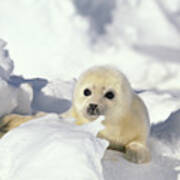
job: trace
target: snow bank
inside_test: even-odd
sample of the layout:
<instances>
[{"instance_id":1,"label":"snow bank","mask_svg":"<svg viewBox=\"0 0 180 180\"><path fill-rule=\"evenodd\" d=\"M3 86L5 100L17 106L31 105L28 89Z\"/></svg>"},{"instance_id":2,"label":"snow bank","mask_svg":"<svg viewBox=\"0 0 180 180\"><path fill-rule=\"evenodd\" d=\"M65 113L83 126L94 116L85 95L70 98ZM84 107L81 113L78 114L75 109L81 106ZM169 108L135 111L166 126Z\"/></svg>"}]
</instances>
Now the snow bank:
<instances>
[{"instance_id":1,"label":"snow bank","mask_svg":"<svg viewBox=\"0 0 180 180\"><path fill-rule=\"evenodd\" d=\"M33 94L32 89L28 84L24 84L19 87L14 87L10 85L5 81L4 80L0 80L0 107L1 105L0 112L0 117L7 114L14 112L15 113L26 114L30 114L32 111L31 105L33 97Z\"/></svg>"},{"instance_id":2,"label":"snow bank","mask_svg":"<svg viewBox=\"0 0 180 180\"><path fill-rule=\"evenodd\" d=\"M55 112L60 114L66 111L70 108L73 91L75 83L75 81L74 80L70 81L64 81L61 79L55 79L57 80L49 81L47 84L47 85L42 88L38 91L35 91L35 96L33 104L33 109L36 111Z\"/></svg>"},{"instance_id":3,"label":"snow bank","mask_svg":"<svg viewBox=\"0 0 180 180\"><path fill-rule=\"evenodd\" d=\"M12 86L9 82L8 83L10 76L12 73L14 66L14 64L12 60L9 55L9 53L7 49L5 49L6 43L6 42L0 39L0 107L1 105L0 112L0 117L6 114L13 112L15 112L23 114L31 113L31 105L33 97L33 95L32 88L26 84L23 84L19 87Z\"/></svg>"},{"instance_id":4,"label":"snow bank","mask_svg":"<svg viewBox=\"0 0 180 180\"><path fill-rule=\"evenodd\" d=\"M159 93L156 91L146 91L140 94L141 97L144 101L147 106L147 107L149 111L150 118L151 124L156 124L163 121L167 120L171 113L176 112L180 107L180 97L176 97L171 94L167 92L162 93L164 92Z\"/></svg>"},{"instance_id":5,"label":"snow bank","mask_svg":"<svg viewBox=\"0 0 180 180\"><path fill-rule=\"evenodd\" d=\"M4 136L0 142L0 167L1 171L0 175L0 179L5 180L32 180L32 179L36 180L45 179L43 180L57 179L68 180L72 179L77 180L103 180L101 160L103 156L104 152L108 145L107 141L97 138L96 137L98 131L103 129L101 122L104 117L100 117L98 120L83 126L77 126L64 121L54 114L50 114L44 117L30 121L13 130Z\"/></svg>"},{"instance_id":6,"label":"snow bank","mask_svg":"<svg viewBox=\"0 0 180 180\"><path fill-rule=\"evenodd\" d=\"M34 179L60 179L95 180L95 179L99 180L103 179L108 180L131 179L148 180L154 179L155 180L177 180L179 169L178 169L180 162L180 151L178 142L180 141L179 128L179 115L175 118L173 118L173 124L169 118L168 123L153 126L152 135L150 142L150 147L152 155L152 161L147 164L138 165L125 160L120 152L109 150L105 151L108 145L107 141L94 137L97 135L98 131L103 129L101 123L102 119L100 117L97 121L81 126L72 125L72 119L61 119L55 114L50 114L44 117L36 119L22 125L6 134L0 141L0 168L1 170L0 179L5 180L17 179L18 180L25 179L29 180ZM172 129L174 129L173 134Z\"/></svg>"},{"instance_id":7,"label":"snow bank","mask_svg":"<svg viewBox=\"0 0 180 180\"><path fill-rule=\"evenodd\" d=\"M0 40L0 77L3 79L7 80L12 72L14 68L14 64L9 55L9 53L7 49L4 49L6 45L6 42L1 39Z\"/></svg>"}]
</instances>

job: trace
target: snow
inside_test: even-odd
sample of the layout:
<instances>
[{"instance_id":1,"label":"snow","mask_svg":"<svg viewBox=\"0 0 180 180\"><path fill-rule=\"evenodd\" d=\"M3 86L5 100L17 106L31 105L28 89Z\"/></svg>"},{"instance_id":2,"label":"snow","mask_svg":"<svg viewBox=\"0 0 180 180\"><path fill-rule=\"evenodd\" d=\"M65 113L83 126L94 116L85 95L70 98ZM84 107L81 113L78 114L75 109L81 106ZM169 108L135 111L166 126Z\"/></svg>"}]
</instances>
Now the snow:
<instances>
[{"instance_id":1,"label":"snow","mask_svg":"<svg viewBox=\"0 0 180 180\"><path fill-rule=\"evenodd\" d=\"M1 38L0 41L0 77L7 80L12 72L14 67L13 61L10 59L8 50L4 49L6 45L6 41L5 43Z\"/></svg>"},{"instance_id":2,"label":"snow","mask_svg":"<svg viewBox=\"0 0 180 180\"><path fill-rule=\"evenodd\" d=\"M149 142L149 146L151 150L152 160L150 163L141 165L130 163L123 159L120 153L111 151L106 151L103 161L104 175L106 180L111 179L115 180L122 179L134 179L141 180L145 179L150 180L153 178L155 180L168 180L170 179L175 180L178 178L180 161L180 132L179 130L180 126L179 115L180 112L176 112L165 121L158 124L152 126L150 139Z\"/></svg>"},{"instance_id":3,"label":"snow","mask_svg":"<svg viewBox=\"0 0 180 180\"><path fill-rule=\"evenodd\" d=\"M33 96L32 88L28 85L27 84L23 84L18 87L16 87L12 85L9 83L9 79L13 70L14 66L14 64L9 55L9 53L7 49L5 49L6 44L7 43L0 39L0 97L1 103L0 116L11 113L11 112L15 112L23 114L26 114L31 113L32 109L31 108L31 104Z\"/></svg>"},{"instance_id":4,"label":"snow","mask_svg":"<svg viewBox=\"0 0 180 180\"><path fill-rule=\"evenodd\" d=\"M179 98L175 97L170 94L165 92L160 94L155 91L148 91L140 94L141 97L144 101L147 106L147 107L149 111L151 123L156 123L161 122L168 118L172 111L173 112L174 112L179 109L180 105L180 103Z\"/></svg>"},{"instance_id":5,"label":"snow","mask_svg":"<svg viewBox=\"0 0 180 180\"><path fill-rule=\"evenodd\" d=\"M74 88L75 82L74 80L66 82L60 79L56 79L56 80L51 81L44 87L39 91L36 91L36 94L34 99L33 108L34 109L37 111L41 111L52 112L61 113L66 111L70 108L71 104L72 94Z\"/></svg>"},{"instance_id":6,"label":"snow","mask_svg":"<svg viewBox=\"0 0 180 180\"><path fill-rule=\"evenodd\" d=\"M38 175L48 179L53 179L52 175L59 175L58 165L62 167L63 176L71 176L76 168L86 176L85 172L90 173L91 179L103 178L104 173L104 180L134 179L175 180L180 179L180 120L180 83L180 0L103 0L99 1L93 0L68 0L64 1L58 0L51 1L19 0L15 2L11 0L0 0L0 37L6 41L0 40L0 116L14 112L22 114L31 114L31 112L41 111L59 113L66 111L70 107L74 85L81 72L94 65L109 64L115 65L126 74L136 92L142 97L148 108L152 127L149 143L152 154L152 160L149 164L137 165L126 161L119 152L107 150L99 144L100 140L95 135L84 132L90 130L91 125L84 127L76 127L66 122L60 122L55 114L25 124L10 132L0 140L0 145L2 159L0 165L7 175L3 174L3 180L12 177L18 179L28 176L31 171L33 176L37 171L31 166L38 167ZM78 162L78 166L74 165L70 170L61 164L57 159L63 157L66 151L71 154L72 162ZM84 145L82 149L79 144L73 148L71 143L76 142L85 143L92 153ZM74 156L74 151L84 154L83 158L79 156ZM63 146L58 140L59 136L64 136ZM20 153L24 155L19 160L16 156ZM7 41L11 56L5 46ZM53 123L59 123L58 127L54 127ZM9 156L4 156L5 148ZM32 167L30 172L26 172L30 166ZM47 156L46 151L53 153ZM59 127L64 132L58 132ZM22 139L23 143L16 144ZM57 168L53 163L57 161ZM36 125L42 130L36 129ZM84 141L86 136L88 142ZM102 165L100 163L103 155ZM103 166L103 173L100 171ZM97 146L101 152L97 151ZM49 171L54 172L49 175ZM32 160L30 154L34 157Z\"/></svg>"},{"instance_id":7,"label":"snow","mask_svg":"<svg viewBox=\"0 0 180 180\"><path fill-rule=\"evenodd\" d=\"M15 179L16 180L21 180L25 179L30 180L38 180L42 179L46 180L53 179L66 179L85 180L83 179L92 180L103 180L101 160L103 156L104 152L108 145L107 140L97 139L96 136L98 132L104 128L101 124L101 121L105 118L101 117L93 123L82 126L77 126L63 121L55 114L46 115L48 116L33 120L10 132L0 141L0 160L1 158L0 166L1 172L0 179L7 180ZM6 152L8 156L3 155Z\"/></svg>"},{"instance_id":8,"label":"snow","mask_svg":"<svg viewBox=\"0 0 180 180\"><path fill-rule=\"evenodd\" d=\"M71 0L63 2L59 0L51 1L46 0L41 2L19 0L17 4L10 0L1 0L0 23L0 36L7 40L9 49L11 49L11 55L14 60L16 65L14 71L15 74L22 75L27 78L35 78L40 77L52 80L59 77L65 80L70 80L75 77L77 78L82 71L93 65L111 63L119 67L127 75L131 82L135 84L133 78L132 72L136 74L136 80L141 80L144 70L148 75L151 68L144 67L149 61L160 59L177 60L179 56L179 48L180 42L178 33L175 29L174 25L170 23L160 8L157 2L163 4L163 2L154 0L150 1L146 0L142 1L129 1L130 5L124 1L117 1L116 6L107 1L103 0L100 2L93 1L93 6L88 6L89 0L85 2L84 8L89 7L93 13L97 7L102 6L108 10L110 15L111 21L102 25L106 33L98 35L94 41L91 34L98 29L98 25L102 20L90 15L84 17L80 10L74 8ZM153 67L160 63L161 71L166 71L166 64L155 61ZM96 18L97 23L91 27L90 22L94 22ZM81 4L82 0L75 0L76 4ZM151 27L162 27L160 31ZM152 9L154 13L145 13ZM137 68L141 66L142 72ZM174 20L174 15L171 16ZM1 17L6 17L5 20ZM169 55L164 54L169 52ZM158 67L158 74L160 71Z\"/></svg>"},{"instance_id":9,"label":"snow","mask_svg":"<svg viewBox=\"0 0 180 180\"><path fill-rule=\"evenodd\" d=\"M32 88L28 86L30 85L24 84L19 87L14 87L10 85L5 81L1 79L0 80L0 97L1 103L0 116L14 112L22 114L30 114L32 111L31 105L32 101Z\"/></svg>"}]
</instances>

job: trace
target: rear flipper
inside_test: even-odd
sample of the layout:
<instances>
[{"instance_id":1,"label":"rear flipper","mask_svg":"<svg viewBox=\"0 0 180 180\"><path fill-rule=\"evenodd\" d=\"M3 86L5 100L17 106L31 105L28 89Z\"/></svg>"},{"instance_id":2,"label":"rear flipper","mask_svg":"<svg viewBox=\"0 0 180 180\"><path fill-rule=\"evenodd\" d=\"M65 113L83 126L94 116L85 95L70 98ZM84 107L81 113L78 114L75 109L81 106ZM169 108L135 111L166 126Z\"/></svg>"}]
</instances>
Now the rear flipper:
<instances>
[{"instance_id":1,"label":"rear flipper","mask_svg":"<svg viewBox=\"0 0 180 180\"><path fill-rule=\"evenodd\" d=\"M45 113L38 113L35 115L31 115L27 116L16 114L12 114L6 115L1 118L0 119L0 137L1 137L6 133L12 129L15 128L24 123L35 118L41 117L45 115Z\"/></svg>"}]
</instances>

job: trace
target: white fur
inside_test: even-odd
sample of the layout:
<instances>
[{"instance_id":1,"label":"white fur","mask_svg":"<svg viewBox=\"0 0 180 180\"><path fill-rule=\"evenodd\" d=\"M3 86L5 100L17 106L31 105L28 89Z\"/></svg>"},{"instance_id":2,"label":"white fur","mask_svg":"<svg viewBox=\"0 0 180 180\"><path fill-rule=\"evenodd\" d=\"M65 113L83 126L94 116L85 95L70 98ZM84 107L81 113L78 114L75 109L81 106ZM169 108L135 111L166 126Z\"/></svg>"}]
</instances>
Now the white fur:
<instances>
[{"instance_id":1,"label":"white fur","mask_svg":"<svg viewBox=\"0 0 180 180\"><path fill-rule=\"evenodd\" d=\"M147 147L147 140L149 132L149 119L146 107L140 97L134 93L127 79L119 70L114 67L102 66L97 66L99 67L94 67L83 73L80 77L75 87L72 106L69 112L66 113L62 116L71 116L75 118L78 125L83 124L93 120L97 118L96 116L92 116L87 113L87 108L89 104L93 103L98 105L99 111L102 113L100 114L105 116L105 120L103 123L106 128L99 133L99 136L106 139L110 141L110 148L117 149L123 146L126 148L125 156L127 159L137 163L141 163L149 161L150 157L148 148ZM111 91L114 92L115 96L112 100L105 98L104 96L107 91ZM92 93L90 96L85 96L83 92L86 88L90 89Z\"/></svg>"}]
</instances>

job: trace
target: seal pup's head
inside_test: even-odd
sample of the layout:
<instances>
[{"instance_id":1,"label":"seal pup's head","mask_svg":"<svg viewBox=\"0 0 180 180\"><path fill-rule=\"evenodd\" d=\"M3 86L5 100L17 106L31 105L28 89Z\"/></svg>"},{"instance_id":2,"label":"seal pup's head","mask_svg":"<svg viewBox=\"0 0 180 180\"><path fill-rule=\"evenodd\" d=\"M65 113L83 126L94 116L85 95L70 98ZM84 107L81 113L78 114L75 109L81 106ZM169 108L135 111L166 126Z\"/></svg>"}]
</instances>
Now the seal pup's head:
<instances>
[{"instance_id":1,"label":"seal pup's head","mask_svg":"<svg viewBox=\"0 0 180 180\"><path fill-rule=\"evenodd\" d=\"M115 114L120 116L126 114L123 112L128 111L132 100L132 90L127 79L119 70L114 67L104 66L98 66L89 69L81 75L75 87L73 98L73 106L75 111L81 119L82 118L86 119L89 121L95 120L100 115L105 115L108 119L108 116L112 117L114 113Z\"/></svg>"}]
</instances>

